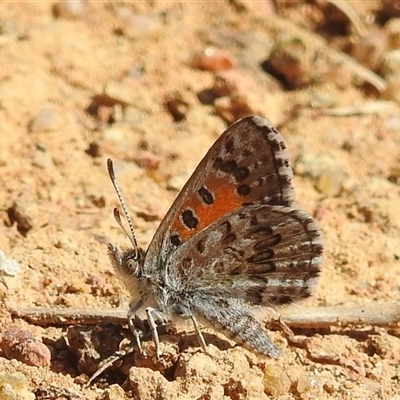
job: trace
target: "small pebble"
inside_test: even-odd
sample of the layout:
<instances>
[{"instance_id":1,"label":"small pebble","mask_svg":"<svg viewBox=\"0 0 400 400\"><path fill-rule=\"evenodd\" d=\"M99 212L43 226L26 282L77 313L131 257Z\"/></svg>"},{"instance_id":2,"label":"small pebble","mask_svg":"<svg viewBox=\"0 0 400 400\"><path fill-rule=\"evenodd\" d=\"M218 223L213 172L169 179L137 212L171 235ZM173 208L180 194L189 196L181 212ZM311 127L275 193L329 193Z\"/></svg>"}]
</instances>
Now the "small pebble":
<instances>
[{"instance_id":1,"label":"small pebble","mask_svg":"<svg viewBox=\"0 0 400 400\"><path fill-rule=\"evenodd\" d=\"M14 259L7 258L2 250L0 250L0 271L3 272L7 275L11 276L15 276L19 274L21 269L20 266L17 261L13 260Z\"/></svg>"},{"instance_id":2,"label":"small pebble","mask_svg":"<svg viewBox=\"0 0 400 400\"><path fill-rule=\"evenodd\" d=\"M85 111L90 115L95 117L102 122L107 124L111 124L122 119L124 110L131 104L119 96L112 95L108 93L102 93L93 96L90 104ZM119 94L123 94L122 92Z\"/></svg>"},{"instance_id":3,"label":"small pebble","mask_svg":"<svg viewBox=\"0 0 400 400\"><path fill-rule=\"evenodd\" d=\"M221 71L230 69L234 66L234 62L233 58L227 51L220 49L210 47L202 51L194 54L192 58L189 63L191 67L196 68L201 70L212 71Z\"/></svg>"},{"instance_id":4,"label":"small pebble","mask_svg":"<svg viewBox=\"0 0 400 400\"><path fill-rule=\"evenodd\" d=\"M183 120L186 119L186 116L189 109L189 104L185 101L182 98L179 94L175 94L173 95L167 96L165 100L164 101L164 106L166 110L170 113L176 123Z\"/></svg>"},{"instance_id":5,"label":"small pebble","mask_svg":"<svg viewBox=\"0 0 400 400\"><path fill-rule=\"evenodd\" d=\"M84 152L94 158L98 158L102 156L102 150L100 144L96 141L92 141Z\"/></svg>"},{"instance_id":6,"label":"small pebble","mask_svg":"<svg viewBox=\"0 0 400 400\"><path fill-rule=\"evenodd\" d=\"M3 332L1 344L1 349L6 357L9 359L15 359L31 366L46 366L50 365L51 357L51 353L48 347L44 345L41 341L35 339L31 333L16 326L13 326L8 328Z\"/></svg>"},{"instance_id":7,"label":"small pebble","mask_svg":"<svg viewBox=\"0 0 400 400\"><path fill-rule=\"evenodd\" d=\"M264 369L264 378L263 376L264 389L266 393L273 396L274 398L280 396L287 395L290 391L291 382L290 379L283 368L276 364L267 365Z\"/></svg>"},{"instance_id":8,"label":"small pebble","mask_svg":"<svg viewBox=\"0 0 400 400\"><path fill-rule=\"evenodd\" d=\"M301 87L311 83L314 70L312 66L314 62L313 58L312 49L308 48L307 44L298 38L293 38L295 39L277 42L268 59L263 63L267 66L266 70L271 69L276 75L281 78L288 87L293 89Z\"/></svg>"},{"instance_id":9,"label":"small pebble","mask_svg":"<svg viewBox=\"0 0 400 400\"><path fill-rule=\"evenodd\" d=\"M83 0L61 0L53 6L53 13L56 18L75 19L79 18L83 14L85 6Z\"/></svg>"},{"instance_id":10,"label":"small pebble","mask_svg":"<svg viewBox=\"0 0 400 400\"><path fill-rule=\"evenodd\" d=\"M162 31L162 28L159 20L153 16L145 15L135 14L129 9L125 7L121 7L116 10L116 16L121 22L119 27L121 34L128 38L133 39L137 39L145 37L150 37L159 33Z\"/></svg>"},{"instance_id":11,"label":"small pebble","mask_svg":"<svg viewBox=\"0 0 400 400\"><path fill-rule=\"evenodd\" d=\"M323 386L325 382L321 377L317 377L306 374L302 374L298 377L297 386L297 390L300 394L301 399L306 400L316 400L320 399L323 395Z\"/></svg>"},{"instance_id":12,"label":"small pebble","mask_svg":"<svg viewBox=\"0 0 400 400\"><path fill-rule=\"evenodd\" d=\"M33 228L34 224L33 218L28 214L30 213L28 204L24 203L24 200L19 199L14 202L12 206L7 210L8 214L11 224L16 223L18 231L24 236Z\"/></svg>"},{"instance_id":13,"label":"small pebble","mask_svg":"<svg viewBox=\"0 0 400 400\"><path fill-rule=\"evenodd\" d=\"M91 294L95 296L101 296L105 294L106 290L105 291L105 286L101 278L97 276L91 275L86 278L85 283L89 285L90 287Z\"/></svg>"},{"instance_id":14,"label":"small pebble","mask_svg":"<svg viewBox=\"0 0 400 400\"><path fill-rule=\"evenodd\" d=\"M140 167L141 167L148 170L157 170L162 162L163 159L155 154L149 151L144 151L136 160Z\"/></svg>"},{"instance_id":15,"label":"small pebble","mask_svg":"<svg viewBox=\"0 0 400 400\"><path fill-rule=\"evenodd\" d=\"M98 208L104 208L106 205L106 201L104 196L96 194L91 194L93 195L89 195L89 199L94 206Z\"/></svg>"},{"instance_id":16,"label":"small pebble","mask_svg":"<svg viewBox=\"0 0 400 400\"><path fill-rule=\"evenodd\" d=\"M29 125L30 132L46 132L55 131L60 128L61 124L61 119L58 113L53 110L49 109L43 109L33 118Z\"/></svg>"},{"instance_id":17,"label":"small pebble","mask_svg":"<svg viewBox=\"0 0 400 400\"><path fill-rule=\"evenodd\" d=\"M59 240L54 243L54 247L58 249L62 249L71 252L75 250L75 247L73 246L73 242L71 242L71 240L65 237L61 237Z\"/></svg>"},{"instance_id":18,"label":"small pebble","mask_svg":"<svg viewBox=\"0 0 400 400\"><path fill-rule=\"evenodd\" d=\"M48 151L38 151L37 152L36 151L32 160L32 165L41 169L46 169L52 167L54 164L53 159Z\"/></svg>"},{"instance_id":19,"label":"small pebble","mask_svg":"<svg viewBox=\"0 0 400 400\"><path fill-rule=\"evenodd\" d=\"M223 98L217 99L214 103L214 107L215 113L225 120L229 125L237 120L246 116L256 114L248 102L245 96L236 95L229 98Z\"/></svg>"},{"instance_id":20,"label":"small pebble","mask_svg":"<svg viewBox=\"0 0 400 400\"><path fill-rule=\"evenodd\" d=\"M120 142L124 140L126 135L125 134L123 130L115 126L111 126L107 127L101 131L102 139L109 141L116 142Z\"/></svg>"}]
</instances>

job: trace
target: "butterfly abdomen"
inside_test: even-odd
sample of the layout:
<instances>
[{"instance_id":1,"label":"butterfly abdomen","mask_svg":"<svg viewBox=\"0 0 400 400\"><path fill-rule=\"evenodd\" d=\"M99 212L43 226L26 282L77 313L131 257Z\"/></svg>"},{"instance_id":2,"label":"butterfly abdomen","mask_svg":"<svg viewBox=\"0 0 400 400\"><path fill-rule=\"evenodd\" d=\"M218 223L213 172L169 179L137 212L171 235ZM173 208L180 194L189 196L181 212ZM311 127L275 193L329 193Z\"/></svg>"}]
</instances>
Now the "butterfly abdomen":
<instances>
[{"instance_id":1,"label":"butterfly abdomen","mask_svg":"<svg viewBox=\"0 0 400 400\"><path fill-rule=\"evenodd\" d=\"M271 357L280 357L281 351L271 340L268 335L255 318L251 315L249 311L242 302L234 299L229 300L225 299L209 299L204 298L203 301L196 301L195 315L199 317L204 321L210 323L215 328L223 333L229 338L259 353L267 355Z\"/></svg>"}]
</instances>

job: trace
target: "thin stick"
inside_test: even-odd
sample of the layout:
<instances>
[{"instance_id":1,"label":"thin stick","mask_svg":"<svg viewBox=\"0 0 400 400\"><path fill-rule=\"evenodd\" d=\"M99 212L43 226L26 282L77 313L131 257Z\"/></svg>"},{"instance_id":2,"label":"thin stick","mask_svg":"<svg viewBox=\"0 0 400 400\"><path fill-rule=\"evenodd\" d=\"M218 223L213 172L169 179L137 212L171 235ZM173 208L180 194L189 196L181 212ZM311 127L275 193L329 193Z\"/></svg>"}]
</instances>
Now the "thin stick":
<instances>
[{"instance_id":1,"label":"thin stick","mask_svg":"<svg viewBox=\"0 0 400 400\"><path fill-rule=\"evenodd\" d=\"M347 306L339 305L327 307L301 308L294 308L283 311L281 315L284 323L292 328L305 328L346 327L350 326L354 327L363 326L377 326L389 328L400 328L400 303L396 302L389 303L371 304L356 306Z\"/></svg>"},{"instance_id":2,"label":"thin stick","mask_svg":"<svg viewBox=\"0 0 400 400\"><path fill-rule=\"evenodd\" d=\"M288 326L292 328L311 328L342 327L377 326L389 328L400 328L400 303L395 302L391 303L371 304L360 306L345 306L341 305L326 307L303 308L297 307L289 308L281 311L280 315L283 322ZM127 310L123 309L98 310L76 309L24 308L26 309L15 309L11 310L12 317L21 318L34 324L43 326L50 325L68 325L75 324L94 325L101 321L106 320L121 325L127 325Z\"/></svg>"},{"instance_id":3,"label":"thin stick","mask_svg":"<svg viewBox=\"0 0 400 400\"><path fill-rule=\"evenodd\" d=\"M95 325L101 321L107 320L108 321L120 325L127 325L127 309L121 309L98 310L78 309L65 309L43 308L24 308L22 309L11 309L11 315L15 318L20 318L33 324L41 326L56 325L62 325L60 326L77 324L88 325Z\"/></svg>"}]
</instances>

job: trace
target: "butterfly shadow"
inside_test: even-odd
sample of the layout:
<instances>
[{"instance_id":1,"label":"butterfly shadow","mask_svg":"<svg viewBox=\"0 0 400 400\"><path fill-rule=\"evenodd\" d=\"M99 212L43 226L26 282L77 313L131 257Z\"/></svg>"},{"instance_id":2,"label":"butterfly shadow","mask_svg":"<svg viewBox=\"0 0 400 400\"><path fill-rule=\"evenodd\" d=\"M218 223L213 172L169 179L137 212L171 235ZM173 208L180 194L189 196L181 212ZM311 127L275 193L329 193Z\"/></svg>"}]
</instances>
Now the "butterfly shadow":
<instances>
[{"instance_id":1,"label":"butterfly shadow","mask_svg":"<svg viewBox=\"0 0 400 400\"><path fill-rule=\"evenodd\" d=\"M180 320L175 319L172 323L171 321L162 324L161 321L157 321L157 331L159 335L160 342L169 343L177 345L181 353L191 348L197 349L202 352L200 344L195 331L192 327L190 321ZM235 347L235 343L230 342L227 338L219 336L220 335L210 332L205 332L206 326L201 329L204 338L207 345L212 344L222 350L226 350ZM140 336L142 341L145 342L153 341L150 327L147 320L144 320L138 317L135 317L134 322L135 326L140 330Z\"/></svg>"},{"instance_id":2,"label":"butterfly shadow","mask_svg":"<svg viewBox=\"0 0 400 400\"><path fill-rule=\"evenodd\" d=\"M174 341L178 345L180 353L188 351L190 349L197 350L201 352L203 351L200 344L195 331L176 331L174 328L166 334L161 336L160 340L170 341ZM203 336L207 345L212 345L223 351L233 348L237 344L233 344L229 340L214 333L202 331Z\"/></svg>"}]
</instances>

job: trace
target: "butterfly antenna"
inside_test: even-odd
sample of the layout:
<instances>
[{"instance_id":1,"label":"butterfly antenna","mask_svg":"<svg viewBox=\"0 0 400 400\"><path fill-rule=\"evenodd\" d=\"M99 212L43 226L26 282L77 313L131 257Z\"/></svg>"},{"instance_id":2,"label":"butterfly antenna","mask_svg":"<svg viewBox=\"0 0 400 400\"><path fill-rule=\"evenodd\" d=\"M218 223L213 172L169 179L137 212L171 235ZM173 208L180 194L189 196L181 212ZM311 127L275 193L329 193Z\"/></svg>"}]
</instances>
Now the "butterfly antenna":
<instances>
[{"instance_id":1,"label":"butterfly antenna","mask_svg":"<svg viewBox=\"0 0 400 400\"><path fill-rule=\"evenodd\" d=\"M132 243L136 251L138 247L131 218L130 217L126 206L122 196L121 192L117 183L115 174L112 160L108 158L107 163L108 171L110 178L118 197L123 210L124 214L129 226L130 232L126 229L122 223L120 213L118 208L114 208L114 217L117 223L128 237Z\"/></svg>"}]
</instances>

